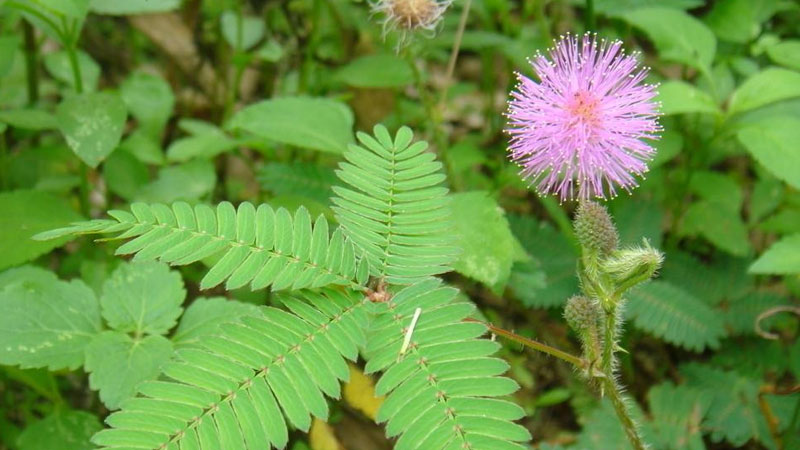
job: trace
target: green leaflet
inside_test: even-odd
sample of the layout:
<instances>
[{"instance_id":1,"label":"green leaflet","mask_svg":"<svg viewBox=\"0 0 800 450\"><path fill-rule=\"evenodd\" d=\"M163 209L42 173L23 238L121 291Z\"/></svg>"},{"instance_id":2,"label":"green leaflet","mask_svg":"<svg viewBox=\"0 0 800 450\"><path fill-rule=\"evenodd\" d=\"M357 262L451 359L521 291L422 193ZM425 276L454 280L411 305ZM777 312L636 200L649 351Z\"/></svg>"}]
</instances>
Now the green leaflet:
<instances>
[{"instance_id":1,"label":"green leaflet","mask_svg":"<svg viewBox=\"0 0 800 450\"><path fill-rule=\"evenodd\" d=\"M506 362L492 357L500 345L480 337L487 331L483 324L462 321L474 311L473 304L453 302L458 290L443 286L439 280L430 278L396 292L389 302L379 304L380 310L372 323L365 355L367 361L366 372L385 371L376 387L376 395L387 395L376 420L385 423L388 436L400 436L395 445L398 450L418 449L423 450L467 448L478 449L523 449L518 443L528 441L530 436L526 429L512 422L525 414L516 404L495 398L513 393L519 388L513 380L500 376L509 368ZM419 314L404 352L404 340L417 309Z\"/></svg>"},{"instance_id":2,"label":"green leaflet","mask_svg":"<svg viewBox=\"0 0 800 450\"><path fill-rule=\"evenodd\" d=\"M172 205L136 203L131 205L131 212L115 210L108 212L113 218L76 223L71 226L38 234L35 239L44 240L68 235L116 233L116 239L131 239L116 250L119 255L135 254L134 260L158 259L173 265L185 265L210 257L218 257L201 282L201 289L208 289L226 281L225 289L234 289L249 284L254 291L272 285L273 290L318 287L333 284L360 286L366 282L368 271L366 258L357 258L353 243L337 230L329 237L327 221L320 215L313 224L307 210L302 207L292 216L287 210L262 204L257 208L246 201L236 208L229 202L220 203L216 208L201 204L193 207L184 202L177 202Z\"/></svg>"},{"instance_id":3,"label":"green leaflet","mask_svg":"<svg viewBox=\"0 0 800 450\"><path fill-rule=\"evenodd\" d=\"M449 271L457 249L450 244L448 236L450 214L446 195L448 190L442 186L445 176L441 171L441 163L437 161L434 154L426 151L427 143L423 141L412 143L413 133L408 127L402 127L392 139L385 127L379 125L374 128L375 137L359 132L357 137L362 145L350 145L344 156L347 162L341 163L336 175L349 187L334 187L333 209L345 235L366 253L373 275L385 278L391 284L410 284L430 276Z\"/></svg>"},{"instance_id":4,"label":"green leaflet","mask_svg":"<svg viewBox=\"0 0 800 450\"><path fill-rule=\"evenodd\" d=\"M139 387L139 396L122 402L122 410L109 416L106 421L112 428L97 433L93 439L94 444L107 448L191 448L262 449L266 446L284 447L288 440L288 424L305 431L309 430L312 415L325 419L329 413L325 396L339 397L339 380L345 380L349 373L344 358L355 360L365 340L363 331L367 326L366 299L356 291L325 290L322 294L307 291L297 297L285 297L281 299L290 312L274 308L261 308L261 315L242 318L240 322L223 325L217 335L205 339L199 347L178 350L176 359L165 367L161 380L144 382Z\"/></svg>"}]
</instances>

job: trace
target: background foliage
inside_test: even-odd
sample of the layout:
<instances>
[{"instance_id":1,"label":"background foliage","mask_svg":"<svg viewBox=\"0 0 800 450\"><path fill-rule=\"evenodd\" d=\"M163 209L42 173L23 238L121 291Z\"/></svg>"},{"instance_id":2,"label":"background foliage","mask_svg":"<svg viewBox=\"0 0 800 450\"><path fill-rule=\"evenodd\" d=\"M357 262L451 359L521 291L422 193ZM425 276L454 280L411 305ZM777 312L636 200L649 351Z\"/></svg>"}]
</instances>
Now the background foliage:
<instances>
[{"instance_id":1,"label":"background foliage","mask_svg":"<svg viewBox=\"0 0 800 450\"><path fill-rule=\"evenodd\" d=\"M454 317L476 310L496 325L577 353L578 345L559 315L565 299L577 292L575 243L567 221L575 207L529 193L505 157L504 110L514 71L531 72L525 60L563 32L583 33L589 16L584 1L472 0L453 76L446 71L465 1L453 3L435 36L419 34L397 52L398 32L383 33L367 2L343 0L238 1L234 0L0 0L0 183L0 447L12 449L91 448L90 439L110 412L118 409L141 381L154 380L167 365L191 364L202 344L226 327L252 328L255 305L291 308L285 296L242 286L254 280L226 269L243 249L212 259L175 250L171 262L194 263L172 268L158 262L128 262L113 255L141 251L146 242L67 240L34 241L32 235L117 210L106 231L124 232L164 212L135 202L178 204L174 212L208 217L204 204L222 204L210 214L242 235L235 222L241 215L270 214L310 242L339 223L348 235L330 255L364 246L363 267L338 267L334 258L274 242L275 249L343 274L342 284L377 270L402 283L437 273L455 257L445 282L461 289ZM760 323L778 339L766 339L755 327L757 316L780 305L798 309L800 268L800 7L790 0L594 0L595 30L604 38L619 38L653 68L649 81L660 83L664 132L649 174L634 193L609 202L624 244L636 244L643 236L667 255L660 278L630 293L621 372L647 439L658 449L750 448L787 449L800 447L800 346L796 316L780 313ZM372 190L381 179L362 179L363 163L345 153L359 130L368 131L379 122L394 132L406 124L431 143L442 167L420 157L414 176L432 176L421 189L445 182L455 220L451 245L422 261L385 260L368 231L383 222L360 224L347 197ZM500 353L520 390L509 396L527 413L521 421L539 448L624 449L628 445L609 405L591 395L566 364L508 343ZM307 408L295 411L284 440L293 448L392 448L375 421L378 403L368 371L350 348L335 356L344 402L312 405L330 410L327 422L309 422ZM287 287L308 271L306 267L258 286ZM392 386L378 384L377 391L391 406ZM524 430L503 428L504 437L525 440ZM414 235L419 224L405 223L405 235ZM368 347L366 353L378 359L384 349ZM390 421L386 429L392 436L402 431ZM271 204L269 211L244 205ZM497 396L513 391L499 385Z\"/></svg>"}]
</instances>

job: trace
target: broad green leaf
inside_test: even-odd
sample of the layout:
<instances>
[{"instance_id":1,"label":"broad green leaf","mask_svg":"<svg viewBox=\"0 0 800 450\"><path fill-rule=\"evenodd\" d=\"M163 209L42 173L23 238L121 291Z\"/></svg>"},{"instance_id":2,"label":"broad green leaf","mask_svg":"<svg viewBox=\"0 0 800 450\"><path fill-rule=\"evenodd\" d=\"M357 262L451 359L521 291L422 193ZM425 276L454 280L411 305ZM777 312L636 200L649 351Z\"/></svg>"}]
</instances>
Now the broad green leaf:
<instances>
[{"instance_id":1,"label":"broad green leaf","mask_svg":"<svg viewBox=\"0 0 800 450\"><path fill-rule=\"evenodd\" d=\"M795 188L800 189L800 148L797 144L800 140L800 119L788 117L775 117L771 119L758 122L739 131L738 138L751 155L771 173Z\"/></svg>"},{"instance_id":2,"label":"broad green leaf","mask_svg":"<svg viewBox=\"0 0 800 450\"><path fill-rule=\"evenodd\" d=\"M660 6L678 9L691 9L699 7L704 4L704 0L595 0L595 9L597 13L613 16L620 16L634 9L655 6Z\"/></svg>"},{"instance_id":3,"label":"broad green leaf","mask_svg":"<svg viewBox=\"0 0 800 450\"><path fill-rule=\"evenodd\" d=\"M666 341L692 351L700 352L708 348L718 348L721 340L726 334L720 315L704 302L678 287L667 282L658 280L648 283L631 291L626 306L626 316L633 321L634 326Z\"/></svg>"},{"instance_id":4,"label":"broad green leaf","mask_svg":"<svg viewBox=\"0 0 800 450\"><path fill-rule=\"evenodd\" d=\"M192 119L184 119L179 122L178 126L191 135L174 141L167 150L167 158L171 161L187 161L196 158L205 158L210 159L221 153L226 152L235 148L240 145L238 141L230 137L223 131L214 125L206 122Z\"/></svg>"},{"instance_id":5,"label":"broad green leaf","mask_svg":"<svg viewBox=\"0 0 800 450\"><path fill-rule=\"evenodd\" d=\"M90 373L89 382L92 389L99 390L100 398L108 409L117 409L122 401L132 396L137 385L142 381L156 378L162 367L172 357L172 343L162 336L156 335L134 338L124 333L113 331L105 331L97 336L86 348L86 370Z\"/></svg>"},{"instance_id":6,"label":"broad green leaf","mask_svg":"<svg viewBox=\"0 0 800 450\"><path fill-rule=\"evenodd\" d=\"M539 307L554 307L562 305L569 297L578 293L578 281L576 276L577 256L574 248L564 236L556 230L545 224L539 224L529 216L509 215L509 222L514 234L525 249L530 255L541 263L541 267L545 274L545 285L543 289L535 292L519 293L519 289L524 289L524 285L515 283L511 286L518 296L528 297L524 301L529 304L535 303ZM530 298L533 294L537 298Z\"/></svg>"},{"instance_id":7,"label":"broad green leaf","mask_svg":"<svg viewBox=\"0 0 800 450\"><path fill-rule=\"evenodd\" d=\"M680 153L684 144L683 135L679 132L668 128L661 134L660 139L650 144L655 148L656 153L649 165L651 169L658 167L670 161Z\"/></svg>"},{"instance_id":8,"label":"broad green leaf","mask_svg":"<svg viewBox=\"0 0 800 450\"><path fill-rule=\"evenodd\" d=\"M710 171L697 171L692 173L689 185L689 190L703 199L721 206L732 212L737 213L740 211L743 201L743 195L741 187L730 176Z\"/></svg>"},{"instance_id":9,"label":"broad green leaf","mask_svg":"<svg viewBox=\"0 0 800 450\"><path fill-rule=\"evenodd\" d=\"M720 112L719 108L711 96L700 90L688 83L681 81L667 81L658 88L658 95L657 100L661 102L661 107L660 111L664 114L701 113L709 113L716 114Z\"/></svg>"},{"instance_id":10,"label":"broad green leaf","mask_svg":"<svg viewBox=\"0 0 800 450\"><path fill-rule=\"evenodd\" d=\"M794 208L787 208L781 210L764 220L758 227L759 229L764 231L782 234L791 234L800 232L800 209Z\"/></svg>"},{"instance_id":11,"label":"broad green leaf","mask_svg":"<svg viewBox=\"0 0 800 450\"><path fill-rule=\"evenodd\" d=\"M112 153L103 165L103 177L107 184L110 191L129 201L134 199L142 186L146 184L149 180L149 172L148 167L129 152L121 148Z\"/></svg>"},{"instance_id":12,"label":"broad green leaf","mask_svg":"<svg viewBox=\"0 0 800 450\"><path fill-rule=\"evenodd\" d=\"M91 436L103 428L97 416L88 412L75 410L58 410L25 428L18 438L18 450L43 450L47 449L70 450L84 450L94 448L90 442Z\"/></svg>"},{"instance_id":13,"label":"broad green leaf","mask_svg":"<svg viewBox=\"0 0 800 450\"><path fill-rule=\"evenodd\" d=\"M0 121L17 128L32 130L43 130L56 129L58 125L56 119L51 113L38 109L18 109L10 110L0 111Z\"/></svg>"},{"instance_id":14,"label":"broad green leaf","mask_svg":"<svg viewBox=\"0 0 800 450\"><path fill-rule=\"evenodd\" d=\"M783 199L784 189L782 183L778 180L771 177L759 179L754 185L750 196L749 209L749 221L751 224L756 223L775 210L781 203ZM797 225L800 226L800 221Z\"/></svg>"},{"instance_id":15,"label":"broad green leaf","mask_svg":"<svg viewBox=\"0 0 800 450\"><path fill-rule=\"evenodd\" d=\"M165 163L165 156L158 140L154 137L149 135L145 130L137 129L130 134L125 140L121 142L119 148L128 152L136 157L140 161L147 164L162 165Z\"/></svg>"},{"instance_id":16,"label":"broad green leaf","mask_svg":"<svg viewBox=\"0 0 800 450\"><path fill-rule=\"evenodd\" d=\"M171 116L175 101L175 97L169 84L162 77L139 71L129 76L121 85L120 94L130 113L141 125L150 129L155 134L159 133Z\"/></svg>"},{"instance_id":17,"label":"broad green leaf","mask_svg":"<svg viewBox=\"0 0 800 450\"><path fill-rule=\"evenodd\" d=\"M88 11L89 0L28 0L35 4L36 4L44 10L50 13L59 15L74 19L83 19L86 15Z\"/></svg>"},{"instance_id":18,"label":"broad green leaf","mask_svg":"<svg viewBox=\"0 0 800 450\"><path fill-rule=\"evenodd\" d=\"M227 125L230 129L247 131L265 139L294 146L333 153L342 153L353 140L352 130L354 118L348 106L338 101L325 98L299 97L283 97L264 101L246 107L235 114Z\"/></svg>"},{"instance_id":19,"label":"broad green leaf","mask_svg":"<svg viewBox=\"0 0 800 450\"><path fill-rule=\"evenodd\" d=\"M80 94L69 98L61 102L57 108L57 116L60 129L70 147L86 164L92 167L97 167L119 144L127 117L127 111L124 103L117 94L106 92Z\"/></svg>"},{"instance_id":20,"label":"broad green leaf","mask_svg":"<svg viewBox=\"0 0 800 450\"><path fill-rule=\"evenodd\" d=\"M336 77L347 85L364 88L376 88L399 87L412 83L414 79L412 69L406 61L392 54L375 54L361 57L352 61L337 71Z\"/></svg>"},{"instance_id":21,"label":"broad green leaf","mask_svg":"<svg viewBox=\"0 0 800 450\"><path fill-rule=\"evenodd\" d=\"M65 239L45 242L33 241L30 237L40 232L64 226L81 218L64 200L44 192L27 190L0 193L0 209L3 213L0 222L0 270L29 261L64 243Z\"/></svg>"},{"instance_id":22,"label":"broad green leaf","mask_svg":"<svg viewBox=\"0 0 800 450\"><path fill-rule=\"evenodd\" d=\"M241 19L241 28L239 19L234 11L225 11L220 18L221 29L223 37L230 46L239 51L245 51L250 49L258 43L263 37L266 29L264 19L256 16L243 15Z\"/></svg>"},{"instance_id":23,"label":"broad green leaf","mask_svg":"<svg viewBox=\"0 0 800 450\"><path fill-rule=\"evenodd\" d=\"M460 273L483 283L501 293L509 277L514 259L515 238L512 233L502 208L486 192L453 193L451 204L453 227L453 233L461 250L453 268Z\"/></svg>"},{"instance_id":24,"label":"broad green leaf","mask_svg":"<svg viewBox=\"0 0 800 450\"><path fill-rule=\"evenodd\" d=\"M176 347L195 345L202 343L201 339L205 336L210 336L216 334L223 323L236 322L240 318L246 315L260 315L260 309L254 305L233 300L229 300L223 297L213 297L211 298L199 298L193 301L181 318L179 325L172 338Z\"/></svg>"},{"instance_id":25,"label":"broad green leaf","mask_svg":"<svg viewBox=\"0 0 800 450\"><path fill-rule=\"evenodd\" d=\"M181 0L126 0L122 1L116 0L91 0L90 7L91 11L98 14L121 15L129 15L170 11L178 8L181 4Z\"/></svg>"},{"instance_id":26,"label":"broad green leaf","mask_svg":"<svg viewBox=\"0 0 800 450\"><path fill-rule=\"evenodd\" d=\"M713 7L704 20L721 40L744 44L756 38L761 33L761 23L772 15L780 0L721 0L714 3Z\"/></svg>"},{"instance_id":27,"label":"broad green leaf","mask_svg":"<svg viewBox=\"0 0 800 450\"><path fill-rule=\"evenodd\" d=\"M800 71L800 39L793 39L780 42L767 48L767 53L771 60L780 65Z\"/></svg>"},{"instance_id":28,"label":"broad green leaf","mask_svg":"<svg viewBox=\"0 0 800 450\"><path fill-rule=\"evenodd\" d=\"M701 22L692 16L680 10L663 7L648 7L635 9L624 14L622 18L638 28L647 35L654 43L662 59L692 66L702 71L709 71L716 51L716 40L712 32Z\"/></svg>"},{"instance_id":29,"label":"broad green leaf","mask_svg":"<svg viewBox=\"0 0 800 450\"><path fill-rule=\"evenodd\" d=\"M739 86L730 99L729 108L729 113L734 114L758 108L771 103L795 97L800 97L800 72L779 68L767 68L749 78Z\"/></svg>"},{"instance_id":30,"label":"broad green leaf","mask_svg":"<svg viewBox=\"0 0 800 450\"><path fill-rule=\"evenodd\" d=\"M750 273L761 274L793 274L800 273L800 233L787 236L770 246L752 265L749 270Z\"/></svg>"},{"instance_id":31,"label":"broad green leaf","mask_svg":"<svg viewBox=\"0 0 800 450\"><path fill-rule=\"evenodd\" d=\"M51 76L75 90L75 76L66 51L62 50L57 52L49 53L44 55L43 60L45 67ZM85 92L91 92L96 90L100 76L101 69L99 65L91 56L84 52L79 50L77 56L78 65L80 69L80 78L82 81L82 86Z\"/></svg>"},{"instance_id":32,"label":"broad green leaf","mask_svg":"<svg viewBox=\"0 0 800 450\"><path fill-rule=\"evenodd\" d=\"M176 166L167 167L160 169L156 180L144 186L137 194L136 199L140 201L155 203L170 203L178 200L197 201L212 191L216 183L216 175L213 164L209 161L198 159Z\"/></svg>"},{"instance_id":33,"label":"broad green leaf","mask_svg":"<svg viewBox=\"0 0 800 450\"><path fill-rule=\"evenodd\" d=\"M69 282L61 281L51 272L35 267L27 266L0 273L0 364L17 365L24 368L46 367L51 370L74 369L83 364L85 348L101 328L99 304L92 290L79 280Z\"/></svg>"},{"instance_id":34,"label":"broad green leaf","mask_svg":"<svg viewBox=\"0 0 800 450\"><path fill-rule=\"evenodd\" d=\"M166 264L157 262L143 262L120 265L103 285L103 293L101 298L102 314L110 327L119 331L136 333L136 335L147 334L164 334L172 328L182 311L181 305L186 294L180 274L170 270Z\"/></svg>"},{"instance_id":35,"label":"broad green leaf","mask_svg":"<svg viewBox=\"0 0 800 450\"><path fill-rule=\"evenodd\" d=\"M690 235L700 234L717 247L733 255L744 256L750 251L750 246L747 229L738 211L732 211L727 205L704 200L690 204L684 216L681 232Z\"/></svg>"},{"instance_id":36,"label":"broad green leaf","mask_svg":"<svg viewBox=\"0 0 800 450\"><path fill-rule=\"evenodd\" d=\"M19 45L21 41L21 37L10 33L10 35L4 35L0 36L0 77L4 77L12 70Z\"/></svg>"}]
</instances>

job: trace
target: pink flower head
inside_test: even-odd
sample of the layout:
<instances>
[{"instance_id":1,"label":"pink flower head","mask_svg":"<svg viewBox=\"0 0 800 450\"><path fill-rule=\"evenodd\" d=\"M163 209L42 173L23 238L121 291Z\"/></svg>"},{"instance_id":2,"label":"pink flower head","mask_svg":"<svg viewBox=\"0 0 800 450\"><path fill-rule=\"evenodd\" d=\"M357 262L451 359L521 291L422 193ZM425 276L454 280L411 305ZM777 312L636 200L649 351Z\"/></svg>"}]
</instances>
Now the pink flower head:
<instances>
[{"instance_id":1,"label":"pink flower head","mask_svg":"<svg viewBox=\"0 0 800 450\"><path fill-rule=\"evenodd\" d=\"M511 93L508 112L510 141L509 150L511 159L522 167L520 174L534 184L540 194L556 193L561 200L572 199L606 198L606 190L611 197L616 196L616 185L628 191L637 186L636 177L647 171L646 161L652 159L655 150L641 139L657 139L659 130L655 85L641 84L648 70L638 67L635 55L625 55L621 50L621 41L599 41L592 35L587 34L580 38L573 36L562 37L549 52L549 58L539 54L530 62L541 82L536 82L520 74L517 89Z\"/></svg>"}]
</instances>

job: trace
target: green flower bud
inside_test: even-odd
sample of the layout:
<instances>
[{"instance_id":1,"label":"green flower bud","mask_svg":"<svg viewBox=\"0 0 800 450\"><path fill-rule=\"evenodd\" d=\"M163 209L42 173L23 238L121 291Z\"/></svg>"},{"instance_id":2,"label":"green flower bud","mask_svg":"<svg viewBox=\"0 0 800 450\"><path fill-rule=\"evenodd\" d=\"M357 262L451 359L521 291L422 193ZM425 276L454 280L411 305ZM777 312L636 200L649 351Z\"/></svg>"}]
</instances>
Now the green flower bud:
<instances>
[{"instance_id":1,"label":"green flower bud","mask_svg":"<svg viewBox=\"0 0 800 450\"><path fill-rule=\"evenodd\" d=\"M607 256L617 248L618 242L618 232L612 220L605 207L596 202L584 201L579 204L574 222L575 232L578 240L585 252L593 253L602 258Z\"/></svg>"},{"instance_id":2,"label":"green flower bud","mask_svg":"<svg viewBox=\"0 0 800 450\"><path fill-rule=\"evenodd\" d=\"M602 315L599 304L588 297L582 296L573 296L568 300L564 309L564 317L570 327L580 335L584 334L588 331L593 331L596 327Z\"/></svg>"},{"instance_id":3,"label":"green flower bud","mask_svg":"<svg viewBox=\"0 0 800 450\"><path fill-rule=\"evenodd\" d=\"M616 292L618 295L636 285L652 278L663 262L663 254L650 246L647 240L644 240L644 245L640 247L620 250L615 252L608 258L601 263L601 270L612 278L616 285Z\"/></svg>"}]
</instances>

